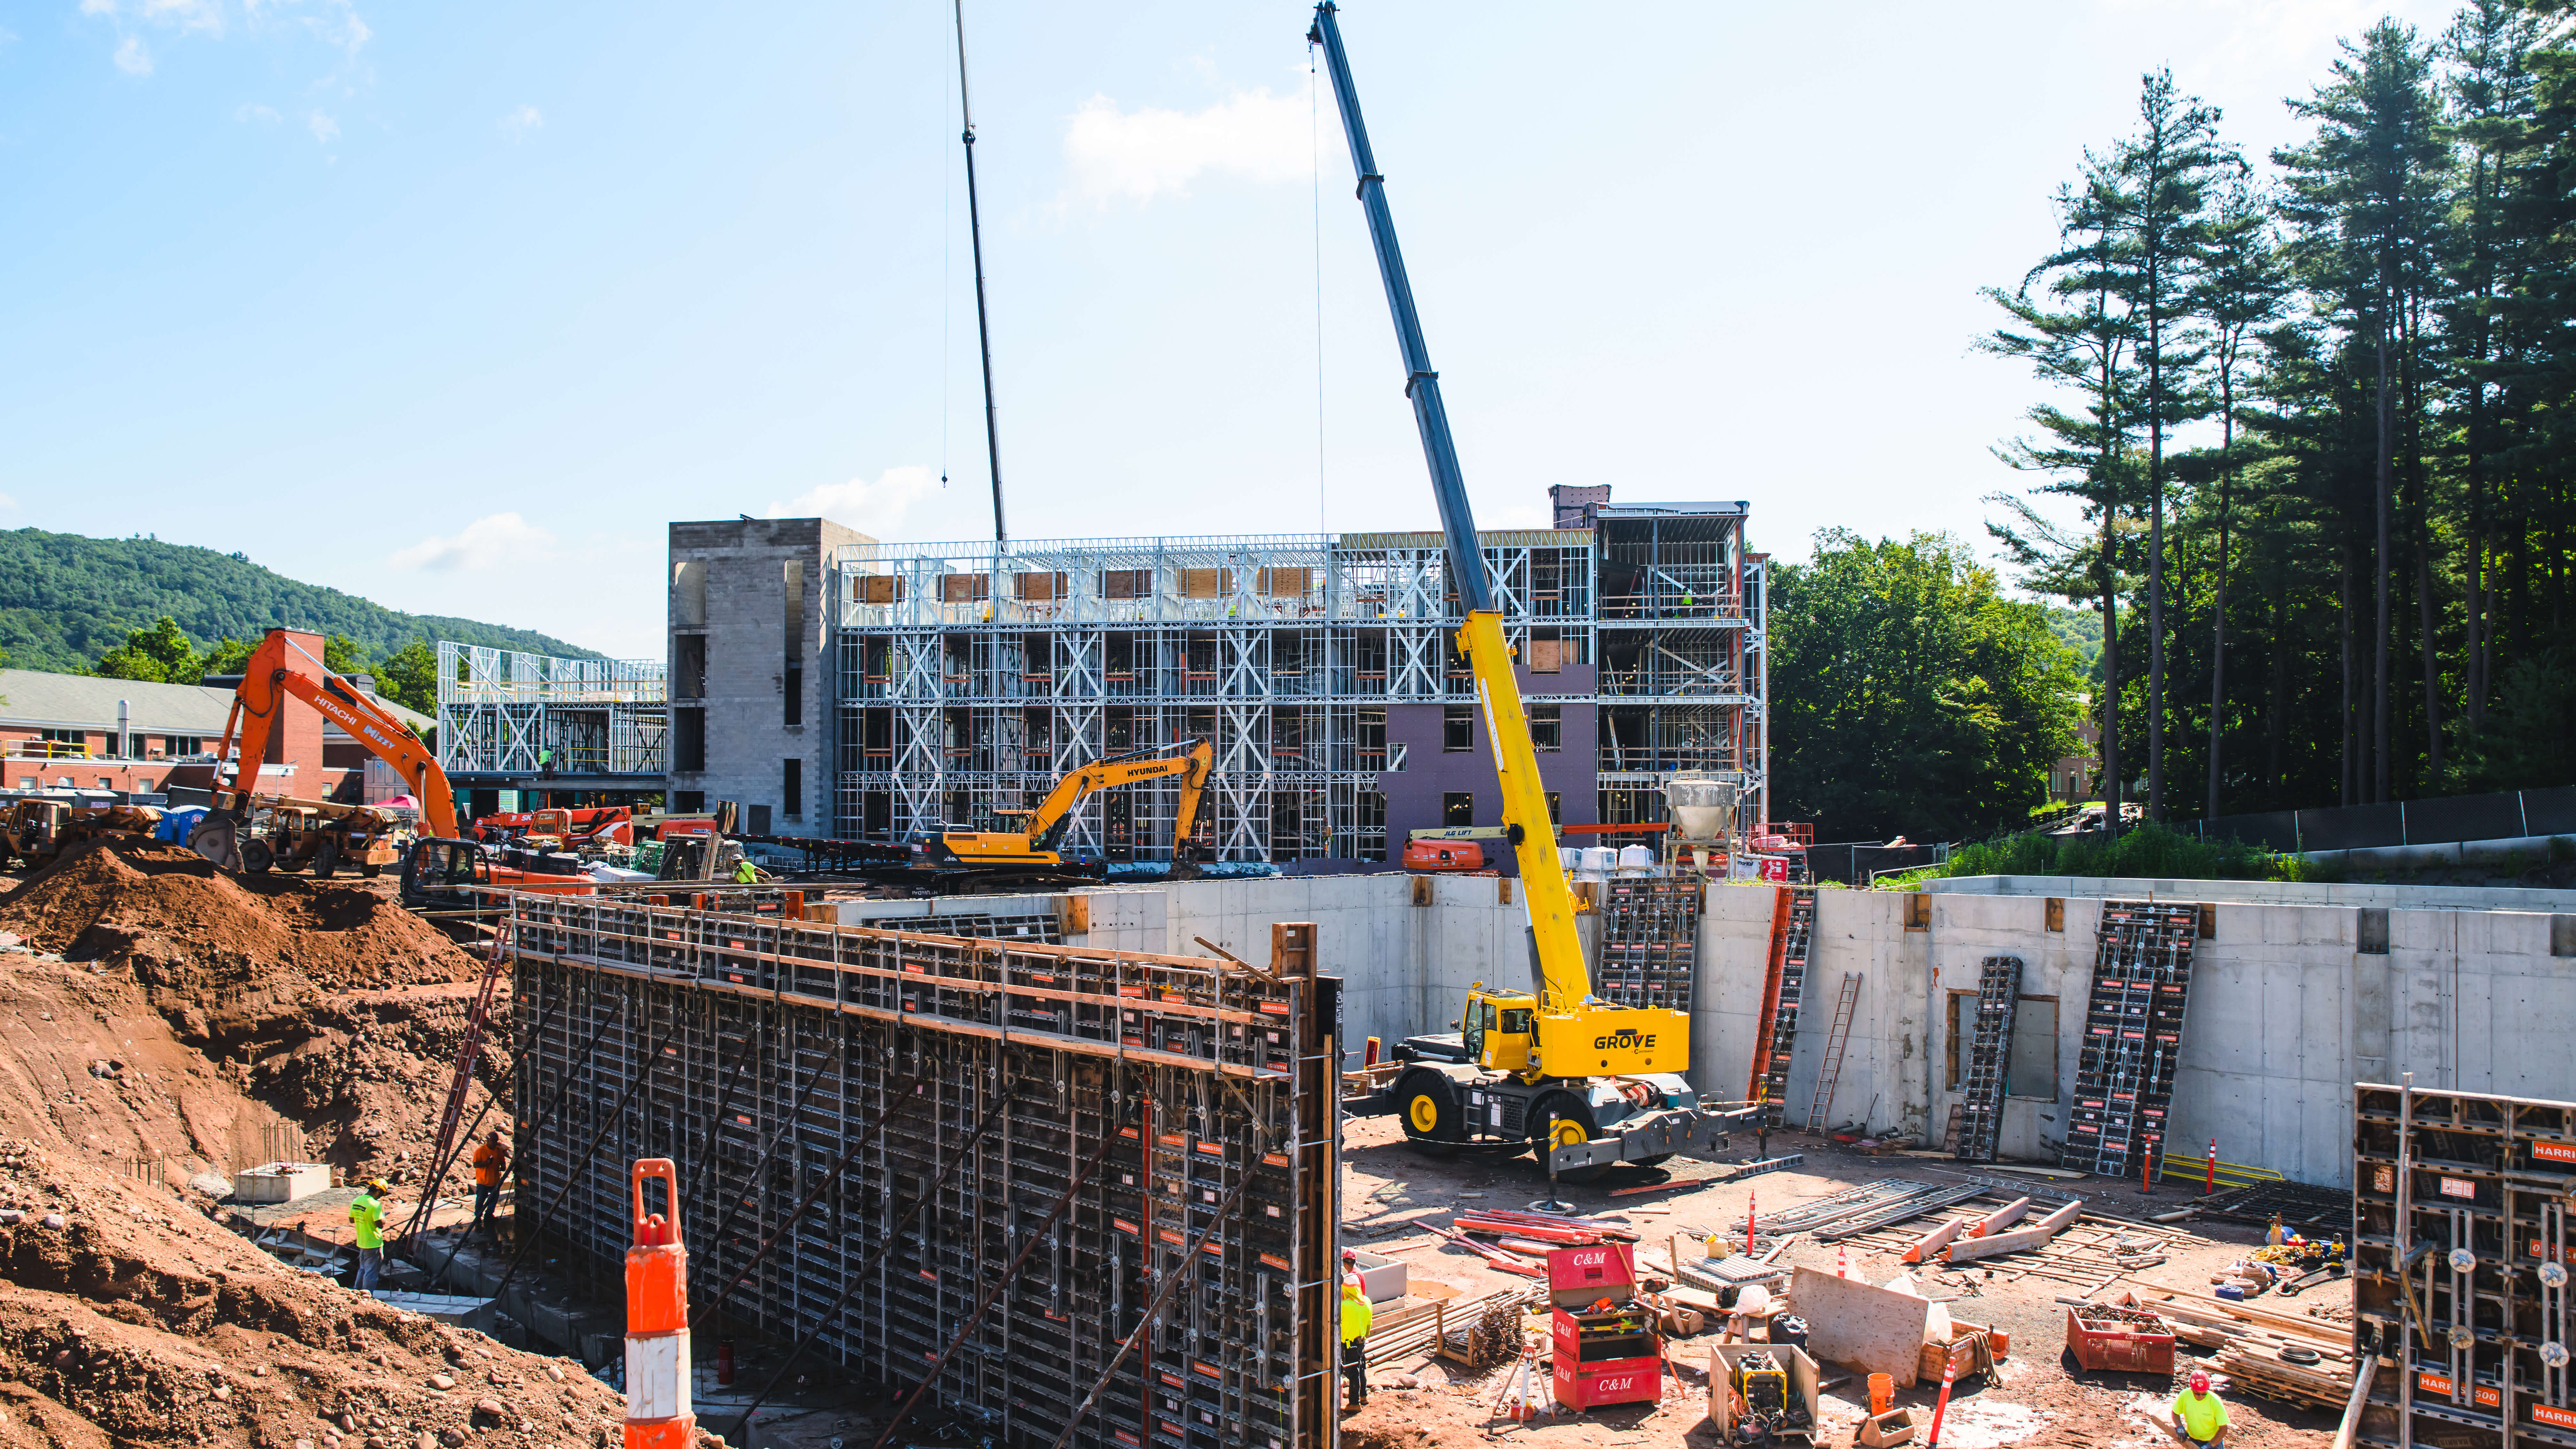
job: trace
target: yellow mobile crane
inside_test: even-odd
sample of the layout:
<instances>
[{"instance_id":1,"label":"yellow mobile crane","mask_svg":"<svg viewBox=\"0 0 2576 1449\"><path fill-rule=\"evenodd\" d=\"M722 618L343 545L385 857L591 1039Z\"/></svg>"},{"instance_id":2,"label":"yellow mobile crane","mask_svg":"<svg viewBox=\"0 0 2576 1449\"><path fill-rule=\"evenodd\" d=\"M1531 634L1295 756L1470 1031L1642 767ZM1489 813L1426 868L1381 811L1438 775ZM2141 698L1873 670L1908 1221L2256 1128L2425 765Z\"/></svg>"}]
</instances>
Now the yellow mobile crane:
<instances>
[{"instance_id":1,"label":"yellow mobile crane","mask_svg":"<svg viewBox=\"0 0 2576 1449\"><path fill-rule=\"evenodd\" d=\"M1182 879L1195 874L1195 844L1192 839L1197 813L1212 767L1212 747L1206 739L1191 739L1105 757L1063 775L1034 811L996 811L999 815L1024 816L1017 830L983 831L948 829L923 837L917 848L930 865L944 867L1056 870L1066 865L1057 848L1069 824L1073 807L1092 793L1158 778L1182 775L1174 842L1173 877Z\"/></svg>"},{"instance_id":2,"label":"yellow mobile crane","mask_svg":"<svg viewBox=\"0 0 2576 1449\"><path fill-rule=\"evenodd\" d=\"M1687 1079L1690 1019L1686 1011L1615 1006L1596 999L1575 922L1575 900L1562 866L1500 610L1493 596L1456 453L1338 28L1334 3L1318 3L1308 40L1324 49L1390 307L1445 537L1450 576L1465 617L1455 641L1472 674L1501 786L1503 837L1516 854L1530 914L1538 991L1524 992L1474 985L1454 1036L1413 1037L1397 1049L1410 1063L1379 1099L1378 1109L1397 1113L1414 1148L1441 1157L1478 1143L1536 1145L1557 1174L1577 1181L1619 1161L1655 1164L1676 1153L1707 1155L1726 1147L1725 1128L1750 1117L1702 1111Z\"/></svg>"}]
</instances>

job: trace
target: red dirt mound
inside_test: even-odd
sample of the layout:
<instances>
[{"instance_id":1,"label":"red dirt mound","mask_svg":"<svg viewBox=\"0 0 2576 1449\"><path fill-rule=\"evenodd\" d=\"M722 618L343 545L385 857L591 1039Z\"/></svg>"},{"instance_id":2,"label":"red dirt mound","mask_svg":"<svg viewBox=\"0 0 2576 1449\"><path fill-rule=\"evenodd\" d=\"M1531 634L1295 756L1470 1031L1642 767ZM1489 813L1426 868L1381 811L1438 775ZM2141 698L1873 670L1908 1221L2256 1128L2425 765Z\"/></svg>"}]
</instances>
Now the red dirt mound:
<instances>
[{"instance_id":1,"label":"red dirt mound","mask_svg":"<svg viewBox=\"0 0 2576 1449\"><path fill-rule=\"evenodd\" d=\"M283 876L235 876L182 848L113 837L83 843L0 898L0 929L15 931L33 946L78 960L132 967L137 981L165 1005L182 1003L211 1017L284 1004L314 988L341 990L474 979L481 962L387 896L364 888Z\"/></svg>"}]
</instances>

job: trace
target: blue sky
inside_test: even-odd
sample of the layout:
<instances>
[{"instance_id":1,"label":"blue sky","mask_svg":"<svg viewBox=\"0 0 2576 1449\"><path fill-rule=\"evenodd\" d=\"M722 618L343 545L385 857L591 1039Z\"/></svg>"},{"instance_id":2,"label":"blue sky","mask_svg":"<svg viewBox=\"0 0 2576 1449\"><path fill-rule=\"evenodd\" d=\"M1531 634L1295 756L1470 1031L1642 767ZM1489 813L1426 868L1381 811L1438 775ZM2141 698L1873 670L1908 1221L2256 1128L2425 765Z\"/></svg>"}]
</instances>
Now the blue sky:
<instances>
[{"instance_id":1,"label":"blue sky","mask_svg":"<svg viewBox=\"0 0 2576 1449\"><path fill-rule=\"evenodd\" d=\"M200 543L398 607L530 626L621 655L660 653L667 521L819 511L890 539L976 538L989 530L949 8L942 2L768 6L384 4L353 0L0 0L0 525ZM2446 5L2148 0L1931 6L1557 5L1350 0L1343 26L1482 524L1541 523L1548 484L1611 482L1622 499L1749 498L1757 545L1800 558L1817 528L1978 530L1985 495L2016 480L1987 452L2039 394L2015 369L1967 350L1992 319L1976 288L2016 280L2052 239L2047 194L2133 116L2139 71L2167 63L2254 156L2300 134L2280 102L2322 78L2336 42L2386 12L2438 29ZM1312 95L1302 3L1059 5L967 4L1010 526L1017 537L1433 526L1429 493L1331 97Z\"/></svg>"}]
</instances>

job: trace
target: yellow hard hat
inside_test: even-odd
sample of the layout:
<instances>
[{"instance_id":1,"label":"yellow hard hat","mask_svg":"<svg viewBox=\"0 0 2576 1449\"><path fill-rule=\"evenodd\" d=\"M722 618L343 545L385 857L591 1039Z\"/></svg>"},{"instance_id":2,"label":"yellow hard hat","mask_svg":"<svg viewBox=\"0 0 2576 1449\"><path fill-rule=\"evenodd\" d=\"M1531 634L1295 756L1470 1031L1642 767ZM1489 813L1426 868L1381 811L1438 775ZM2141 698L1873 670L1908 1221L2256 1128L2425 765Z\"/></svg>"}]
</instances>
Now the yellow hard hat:
<instances>
[{"instance_id":1,"label":"yellow hard hat","mask_svg":"<svg viewBox=\"0 0 2576 1449\"><path fill-rule=\"evenodd\" d=\"M390 1190L390 1182L380 1177L369 1179L365 1186L371 1191L380 1193Z\"/></svg>"}]
</instances>

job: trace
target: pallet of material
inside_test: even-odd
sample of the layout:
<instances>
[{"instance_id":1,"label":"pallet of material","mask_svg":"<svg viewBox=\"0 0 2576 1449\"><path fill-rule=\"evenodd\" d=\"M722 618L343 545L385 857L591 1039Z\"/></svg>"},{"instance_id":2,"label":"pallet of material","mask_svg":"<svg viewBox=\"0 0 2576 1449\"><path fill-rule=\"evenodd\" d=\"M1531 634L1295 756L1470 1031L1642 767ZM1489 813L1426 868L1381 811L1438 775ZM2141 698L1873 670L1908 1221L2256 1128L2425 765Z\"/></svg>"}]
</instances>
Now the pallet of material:
<instances>
[{"instance_id":1,"label":"pallet of material","mask_svg":"<svg viewBox=\"0 0 2576 1449\"><path fill-rule=\"evenodd\" d=\"M2356 1370L2352 1364L2324 1360L2311 1364L2293 1363L2281 1357L2279 1348L2240 1338L2218 1353L2214 1363L2238 1391L2330 1410L2342 1410L2350 1396Z\"/></svg>"}]
</instances>

